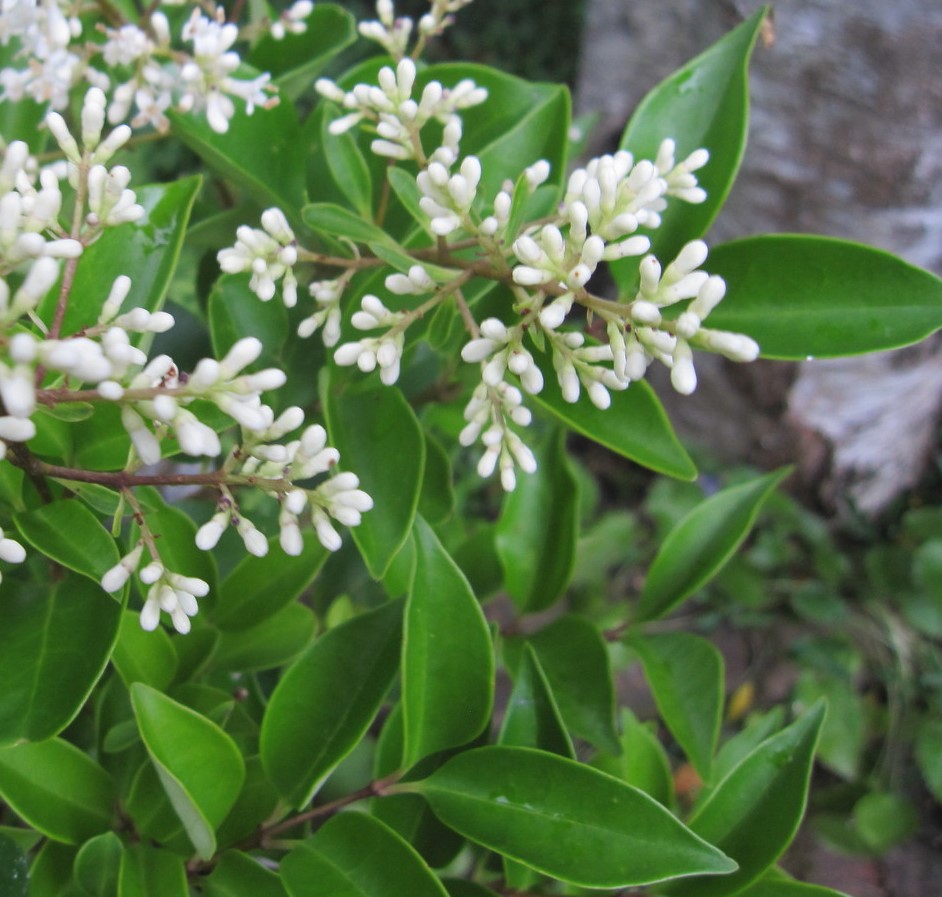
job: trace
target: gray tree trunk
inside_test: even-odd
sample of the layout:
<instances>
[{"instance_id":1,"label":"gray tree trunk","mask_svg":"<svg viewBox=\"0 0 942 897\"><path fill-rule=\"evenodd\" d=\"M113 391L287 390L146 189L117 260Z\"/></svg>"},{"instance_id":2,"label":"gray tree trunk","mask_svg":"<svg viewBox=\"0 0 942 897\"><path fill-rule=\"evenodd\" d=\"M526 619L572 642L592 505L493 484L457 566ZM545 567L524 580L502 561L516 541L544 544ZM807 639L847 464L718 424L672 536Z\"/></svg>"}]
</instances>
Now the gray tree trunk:
<instances>
[{"instance_id":1,"label":"gray tree trunk","mask_svg":"<svg viewBox=\"0 0 942 897\"><path fill-rule=\"evenodd\" d=\"M708 240L713 243L754 233L800 231L845 237L885 248L920 266L942 274L942 3L917 0L784 0L775 4L774 28L756 48L751 70L751 125L745 163L729 201ZM942 391L942 354L932 344L858 360L820 361L799 365L790 386L788 368L761 364L733 370L719 363L706 366L703 394L678 402L662 392L682 430L713 438L710 445L724 458L764 455L774 462L799 449L804 475L828 501L874 514L918 479L934 441ZM759 5L755 0L590 0L576 104L579 111L600 110L603 118L594 152L612 148L633 108L648 89L734 26ZM787 411L789 428L782 428L782 413Z\"/></svg>"}]
</instances>

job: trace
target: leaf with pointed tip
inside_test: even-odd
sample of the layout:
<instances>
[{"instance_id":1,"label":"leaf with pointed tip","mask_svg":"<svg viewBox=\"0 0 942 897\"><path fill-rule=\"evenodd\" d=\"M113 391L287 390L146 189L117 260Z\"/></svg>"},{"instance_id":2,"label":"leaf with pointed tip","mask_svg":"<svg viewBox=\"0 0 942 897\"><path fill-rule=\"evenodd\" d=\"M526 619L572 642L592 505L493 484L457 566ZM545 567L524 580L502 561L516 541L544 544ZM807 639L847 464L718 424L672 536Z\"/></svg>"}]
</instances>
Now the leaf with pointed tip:
<instances>
[{"instance_id":1,"label":"leaf with pointed tip","mask_svg":"<svg viewBox=\"0 0 942 897\"><path fill-rule=\"evenodd\" d=\"M809 235L767 235L730 242L712 249L706 268L726 279L727 295L709 318L709 327L747 334L758 342L763 357L798 360L854 355L900 347L920 341L942 327L942 279L885 251L843 240Z\"/></svg>"},{"instance_id":2,"label":"leaf with pointed tip","mask_svg":"<svg viewBox=\"0 0 942 897\"><path fill-rule=\"evenodd\" d=\"M493 701L494 679L494 659L490 633L479 604L466 579L426 522L417 516L415 524L416 565L405 613L405 627L402 649L402 685L405 737L403 765L408 768L424 757L436 752L468 743L482 731L490 717Z\"/></svg>"},{"instance_id":3,"label":"leaf with pointed tip","mask_svg":"<svg viewBox=\"0 0 942 897\"><path fill-rule=\"evenodd\" d=\"M736 863L687 828L667 810L643 792L594 769L556 755L528 749L496 746L462 752L425 780L406 786L426 797L437 816L466 837L548 875L579 886L594 888L623 888L643 885L689 875L725 875L736 869Z\"/></svg>"},{"instance_id":4,"label":"leaf with pointed tip","mask_svg":"<svg viewBox=\"0 0 942 897\"><path fill-rule=\"evenodd\" d=\"M95 583L81 576L70 574L54 584L19 583L12 589L8 579L0 588L3 599L3 623L0 630L0 745L26 740L40 741L54 736L68 725L80 710L106 666L117 637L121 616L121 606Z\"/></svg>"},{"instance_id":5,"label":"leaf with pointed tip","mask_svg":"<svg viewBox=\"0 0 942 897\"><path fill-rule=\"evenodd\" d=\"M722 897L738 893L761 876L780 856L794 837L805 809L815 747L825 715L824 702L820 702L785 729L762 743L719 783L689 821L692 830L721 849L739 863L740 868L720 884L717 880L697 878L671 886L670 893L683 897Z\"/></svg>"},{"instance_id":6,"label":"leaf with pointed tip","mask_svg":"<svg viewBox=\"0 0 942 897\"><path fill-rule=\"evenodd\" d=\"M282 879L291 897L446 897L446 892L437 878L410 846L389 828L374 818L362 813L342 813L331 818L316 834L297 845L281 862Z\"/></svg>"},{"instance_id":7,"label":"leaf with pointed tip","mask_svg":"<svg viewBox=\"0 0 942 897\"><path fill-rule=\"evenodd\" d=\"M138 681L130 686L131 701L142 739L167 795L199 856L204 859L212 858L216 845L215 832L239 796L245 773L243 758L232 739L211 720Z\"/></svg>"},{"instance_id":8,"label":"leaf with pointed tip","mask_svg":"<svg viewBox=\"0 0 942 897\"><path fill-rule=\"evenodd\" d=\"M402 601L395 601L360 615L330 630L314 642L283 675L269 701L261 727L260 752L266 772L281 794L295 807L301 807L309 801L325 780L362 739L376 715L395 677L398 668L402 621ZM338 701L338 689L342 689L343 699Z\"/></svg>"},{"instance_id":9,"label":"leaf with pointed tip","mask_svg":"<svg viewBox=\"0 0 942 897\"><path fill-rule=\"evenodd\" d=\"M637 610L637 618L643 621L662 617L708 582L725 564L747 536L761 507L781 481L791 473L791 468L784 468L748 482L727 488L705 500L685 516L669 533L649 569Z\"/></svg>"},{"instance_id":10,"label":"leaf with pointed tip","mask_svg":"<svg viewBox=\"0 0 942 897\"><path fill-rule=\"evenodd\" d=\"M711 779L712 760L720 730L725 686L723 657L717 649L704 638L685 632L666 633L638 633L627 642L640 656L646 677L662 719L704 781Z\"/></svg>"},{"instance_id":11,"label":"leaf with pointed tip","mask_svg":"<svg viewBox=\"0 0 942 897\"><path fill-rule=\"evenodd\" d=\"M77 845L111 827L115 792L112 780L108 773L85 753L67 741L55 737L46 741L20 744L0 749L0 796L23 820L52 839Z\"/></svg>"}]
</instances>

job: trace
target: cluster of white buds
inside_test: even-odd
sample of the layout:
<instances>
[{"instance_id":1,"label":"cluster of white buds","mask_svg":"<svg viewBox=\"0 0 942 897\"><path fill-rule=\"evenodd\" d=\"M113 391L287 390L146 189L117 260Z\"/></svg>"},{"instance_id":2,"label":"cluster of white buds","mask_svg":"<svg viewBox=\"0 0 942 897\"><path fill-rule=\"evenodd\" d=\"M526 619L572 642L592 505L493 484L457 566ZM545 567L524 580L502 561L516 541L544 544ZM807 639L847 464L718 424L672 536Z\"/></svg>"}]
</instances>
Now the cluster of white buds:
<instances>
[{"instance_id":1,"label":"cluster of white buds","mask_svg":"<svg viewBox=\"0 0 942 897\"><path fill-rule=\"evenodd\" d=\"M531 394L538 394L544 386L543 376L532 355L522 344L524 329L522 324L509 328L496 318L488 318L480 326L480 336L467 343L462 350L462 358L469 363L481 362L482 366L482 380L486 386L496 387L502 382L508 369L519 378L525 390Z\"/></svg>"},{"instance_id":2,"label":"cluster of white buds","mask_svg":"<svg viewBox=\"0 0 942 897\"><path fill-rule=\"evenodd\" d=\"M189 633L191 626L190 618L198 613L198 599L208 594L209 586L203 579L183 575L167 570L152 545L150 554L151 560L138 573L140 581L149 587L140 616L140 626L147 631L153 631L159 623L161 610L169 615L175 629L182 634ZM106 572L101 580L102 589L113 594L123 588L140 564L144 550L144 542L142 539L113 567Z\"/></svg>"},{"instance_id":3,"label":"cluster of white buds","mask_svg":"<svg viewBox=\"0 0 942 897\"><path fill-rule=\"evenodd\" d=\"M430 219L430 229L435 236L446 236L463 225L469 230L473 228L470 218L470 211L476 196L482 173L480 161L474 156L467 156L462 162L458 173L450 174L448 166L438 161L432 161L425 170L419 172L416 179L421 192L420 207Z\"/></svg>"},{"instance_id":4,"label":"cluster of white buds","mask_svg":"<svg viewBox=\"0 0 942 897\"><path fill-rule=\"evenodd\" d=\"M281 13L278 19L273 22L270 27L270 35L276 40L283 40L287 34L304 34L307 29L306 19L310 16L314 8L314 3L309 0L296 0L289 8Z\"/></svg>"},{"instance_id":5,"label":"cluster of white buds","mask_svg":"<svg viewBox=\"0 0 942 897\"><path fill-rule=\"evenodd\" d=\"M324 345L329 348L337 344L341 334L341 318L340 299L353 274L353 267L337 278L312 282L309 286L309 292L318 307L316 311L299 323L297 332L300 337L307 338L320 328Z\"/></svg>"},{"instance_id":6,"label":"cluster of white buds","mask_svg":"<svg viewBox=\"0 0 942 897\"><path fill-rule=\"evenodd\" d=\"M390 386L398 380L404 341L404 331L410 320L406 313L390 311L377 296L368 294L361 299L361 309L353 314L351 322L355 328L362 331L386 329L386 333L381 337L367 338L343 344L334 352L334 361L341 366L357 365L362 372L369 372L379 366L381 382Z\"/></svg>"},{"instance_id":7,"label":"cluster of white buds","mask_svg":"<svg viewBox=\"0 0 942 897\"><path fill-rule=\"evenodd\" d=\"M409 57L399 60L395 70L387 66L381 69L378 76L379 86L361 83L347 93L330 79L322 78L317 80L314 87L321 95L349 110L347 114L333 121L329 127L330 133L339 135L365 120L373 123L378 137L370 144L374 153L398 160L416 159L424 161L420 133L424 125L434 118L446 126L444 146L449 165L456 157L457 142L461 133L459 110L480 104L487 98L487 91L466 78L452 88L445 88L439 81L431 81L425 86L419 99L413 99L412 94L416 78L416 65Z\"/></svg>"},{"instance_id":8,"label":"cluster of white buds","mask_svg":"<svg viewBox=\"0 0 942 897\"><path fill-rule=\"evenodd\" d=\"M9 563L18 564L23 562L27 556L23 545L19 542L6 536L0 527L0 559ZM2 574L0 574L0 581L2 581Z\"/></svg>"},{"instance_id":9,"label":"cluster of white buds","mask_svg":"<svg viewBox=\"0 0 942 897\"><path fill-rule=\"evenodd\" d=\"M297 281L293 268L298 259L298 254L295 236L283 212L277 208L270 208L261 214L262 230L242 225L236 230L237 239L235 245L219 251L217 257L221 269L228 273L251 272L250 289L263 301L270 301L275 294L277 281L282 279L282 297L287 308L297 304Z\"/></svg>"},{"instance_id":10,"label":"cluster of white buds","mask_svg":"<svg viewBox=\"0 0 942 897\"><path fill-rule=\"evenodd\" d=\"M610 390L620 391L627 388L630 381L619 376L614 369L599 366L599 362L610 363L614 359L612 345L587 345L583 334L579 332L556 333L547 331L552 351L552 359L563 399L571 404L577 402L581 393L580 384L584 386L591 402L602 411L611 405Z\"/></svg>"},{"instance_id":11,"label":"cluster of white buds","mask_svg":"<svg viewBox=\"0 0 942 897\"><path fill-rule=\"evenodd\" d=\"M422 40L441 34L445 28L453 24L454 18L452 14L469 4L473 0L430 0L431 6L429 12L421 16L417 24L409 17L396 15L393 0L377 0L376 5L377 20L369 20L361 22L358 27L359 33L364 37L381 45L389 55L398 60L406 55L410 37L416 29Z\"/></svg>"}]
</instances>

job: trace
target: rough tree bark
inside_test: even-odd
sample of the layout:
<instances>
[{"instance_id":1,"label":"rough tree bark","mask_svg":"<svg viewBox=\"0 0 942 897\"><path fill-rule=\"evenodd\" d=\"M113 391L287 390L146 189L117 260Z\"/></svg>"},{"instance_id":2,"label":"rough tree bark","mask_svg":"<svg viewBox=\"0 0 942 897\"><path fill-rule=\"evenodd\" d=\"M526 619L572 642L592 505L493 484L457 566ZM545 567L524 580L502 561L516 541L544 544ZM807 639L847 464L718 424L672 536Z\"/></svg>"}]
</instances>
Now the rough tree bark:
<instances>
[{"instance_id":1,"label":"rough tree bark","mask_svg":"<svg viewBox=\"0 0 942 897\"><path fill-rule=\"evenodd\" d=\"M800 231L846 237L888 249L921 266L942 274L942 5L921 0L854 0L784 0L775 4L774 39L757 46L751 70L752 115L746 162L728 203L709 238L712 243L753 233ZM704 435L721 458L764 457L776 462L799 448L805 478L827 504L875 514L918 479L935 441L942 389L942 352L935 341L916 348L857 360L818 361L797 366L759 365L733 370L725 364L709 364L701 398L677 402L665 393L683 431ZM650 87L720 36L760 5L755 0L590 0L576 108L602 111L595 151L611 149L633 107Z\"/></svg>"}]
</instances>

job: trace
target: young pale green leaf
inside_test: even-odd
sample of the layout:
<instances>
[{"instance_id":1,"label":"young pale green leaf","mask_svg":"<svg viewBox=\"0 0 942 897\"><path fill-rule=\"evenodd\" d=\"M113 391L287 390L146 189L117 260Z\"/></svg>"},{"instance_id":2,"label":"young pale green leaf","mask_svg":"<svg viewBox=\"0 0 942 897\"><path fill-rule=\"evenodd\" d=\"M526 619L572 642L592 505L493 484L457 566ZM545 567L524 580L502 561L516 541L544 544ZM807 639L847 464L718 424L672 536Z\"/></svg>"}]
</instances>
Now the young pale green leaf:
<instances>
[{"instance_id":1,"label":"young pale green leaf","mask_svg":"<svg viewBox=\"0 0 942 897\"><path fill-rule=\"evenodd\" d=\"M105 668L118 634L122 607L97 585L84 577L69 575L54 584L19 584L14 590L6 582L0 587L3 600L3 624L0 631L0 746L23 740L40 741L54 736L68 725L79 711Z\"/></svg>"},{"instance_id":2,"label":"young pale green leaf","mask_svg":"<svg viewBox=\"0 0 942 897\"><path fill-rule=\"evenodd\" d=\"M654 159L662 141L669 137L676 142L678 162L698 148L706 148L710 154L709 162L695 174L707 195L706 202L694 205L669 198L660 227L651 233L652 251L664 265L673 260L684 244L705 234L725 200L737 174L744 151L748 126L748 64L757 35L768 12L768 7L761 7L751 17L654 88L639 104L622 136L620 148L630 150L637 159ZM611 266L615 278L622 287L632 287L637 277L637 261L625 260Z\"/></svg>"},{"instance_id":3,"label":"young pale green leaf","mask_svg":"<svg viewBox=\"0 0 942 897\"><path fill-rule=\"evenodd\" d=\"M367 244L373 242L381 244L389 243L391 239L385 230L374 224L368 215L359 214L336 204L324 202L306 204L302 209L302 218L305 224L316 232L336 237L345 237L356 242Z\"/></svg>"},{"instance_id":4,"label":"young pale green leaf","mask_svg":"<svg viewBox=\"0 0 942 897\"><path fill-rule=\"evenodd\" d=\"M203 117L172 111L168 114L174 134L216 172L246 190L263 206L280 206L289 219L304 197L305 183L305 147L294 104L280 103L271 109L260 110L251 116L237 109L226 133L216 133ZM239 73L248 77L252 72L244 65Z\"/></svg>"},{"instance_id":5,"label":"young pale green leaf","mask_svg":"<svg viewBox=\"0 0 942 897\"><path fill-rule=\"evenodd\" d=\"M525 644L497 742L503 745L537 748L572 759L576 759L573 745L564 725L548 682L532 646Z\"/></svg>"},{"instance_id":6,"label":"young pale green leaf","mask_svg":"<svg viewBox=\"0 0 942 897\"><path fill-rule=\"evenodd\" d=\"M167 850L145 844L132 844L125 851L122 857L119 878L118 897L185 897L189 894L184 858Z\"/></svg>"},{"instance_id":7,"label":"young pale green leaf","mask_svg":"<svg viewBox=\"0 0 942 897\"><path fill-rule=\"evenodd\" d=\"M0 893L7 897L28 897L29 892L28 869L28 863L25 851L11 838L4 834L0 834Z\"/></svg>"},{"instance_id":8,"label":"young pale green leaf","mask_svg":"<svg viewBox=\"0 0 942 897\"><path fill-rule=\"evenodd\" d=\"M556 428L534 448L538 466L534 474L519 477L515 490L506 496L496 532L496 547L504 572L505 587L520 613L538 612L551 606L561 597L569 582L573 570L578 534L579 488L566 453L564 430Z\"/></svg>"},{"instance_id":9,"label":"young pale green leaf","mask_svg":"<svg viewBox=\"0 0 942 897\"><path fill-rule=\"evenodd\" d=\"M42 742L24 743L0 749L0 796L22 819L51 839L77 845L111 827L115 794L113 781L106 771L80 749L62 739L54 738Z\"/></svg>"},{"instance_id":10,"label":"young pale green leaf","mask_svg":"<svg viewBox=\"0 0 942 897\"><path fill-rule=\"evenodd\" d=\"M304 532L303 537L303 551L296 557L286 555L280 550L275 537L270 540L268 554L261 558L250 555L244 556L220 584L218 603L212 614L212 620L224 633L251 629L277 613L304 593L319 572L327 558L328 554L313 532Z\"/></svg>"},{"instance_id":11,"label":"young pale green leaf","mask_svg":"<svg viewBox=\"0 0 942 897\"><path fill-rule=\"evenodd\" d=\"M621 740L622 752L618 757L598 753L591 761L593 766L645 792L669 809L674 805L674 784L670 762L662 745L650 724L641 723L628 708L623 708L621 716L622 730Z\"/></svg>"},{"instance_id":12,"label":"young pale green leaf","mask_svg":"<svg viewBox=\"0 0 942 897\"><path fill-rule=\"evenodd\" d=\"M720 781L761 743L781 729L784 721L784 711L781 705L764 714L752 716L742 730L725 742L716 755L713 768L714 781ZM709 783L699 796L705 798Z\"/></svg>"},{"instance_id":13,"label":"young pale green leaf","mask_svg":"<svg viewBox=\"0 0 942 897\"><path fill-rule=\"evenodd\" d=\"M705 500L685 516L669 533L649 569L637 609L638 620L651 620L665 615L709 581L724 565L747 536L761 507L781 481L790 474L791 468L784 468L743 484L727 488Z\"/></svg>"},{"instance_id":14,"label":"young pale green leaf","mask_svg":"<svg viewBox=\"0 0 942 897\"><path fill-rule=\"evenodd\" d=\"M534 356L543 373L545 385L542 392L531 398L567 426L594 441L635 462L656 472L684 480L693 480L697 473L696 468L675 434L665 411L650 386L644 381L635 382L625 391L613 392L611 406L603 412L582 395L576 403L566 402L562 396L550 357L542 352Z\"/></svg>"},{"instance_id":15,"label":"young pale green leaf","mask_svg":"<svg viewBox=\"0 0 942 897\"><path fill-rule=\"evenodd\" d=\"M824 702L820 702L789 726L764 742L747 757L716 787L690 820L690 828L738 862L740 868L720 884L718 880L699 878L672 886L669 892L680 897L722 897L738 893L761 876L785 850L795 834L805 809L815 746L825 714Z\"/></svg>"},{"instance_id":16,"label":"young pale green leaf","mask_svg":"<svg viewBox=\"0 0 942 897\"><path fill-rule=\"evenodd\" d=\"M297 845L281 863L282 879L291 897L446 897L446 892L437 878L408 844L388 827L374 818L362 813L342 813L331 818L316 834Z\"/></svg>"},{"instance_id":17,"label":"young pale green leaf","mask_svg":"<svg viewBox=\"0 0 942 897\"><path fill-rule=\"evenodd\" d=\"M270 72L282 103L293 101L310 88L315 77L328 62L356 39L356 22L351 13L337 5L318 2L311 13L305 20L306 30L300 34L288 33L279 41L267 33L253 47L248 60L257 70Z\"/></svg>"},{"instance_id":18,"label":"young pale green leaf","mask_svg":"<svg viewBox=\"0 0 942 897\"><path fill-rule=\"evenodd\" d=\"M400 390L384 386L375 379L344 380L334 370L324 380L322 394L331 440L341 454L340 468L356 472L363 489L373 498L374 506L351 532L372 576L380 579L408 537L415 516L422 485L425 460L425 442L422 431L413 411Z\"/></svg>"},{"instance_id":19,"label":"young pale green leaf","mask_svg":"<svg viewBox=\"0 0 942 897\"><path fill-rule=\"evenodd\" d=\"M692 633L673 632L669 633L637 633L628 643L640 656L646 677L661 716L674 737L704 781L711 779L712 762L721 722L725 688L723 656L709 641Z\"/></svg>"},{"instance_id":20,"label":"young pale green leaf","mask_svg":"<svg viewBox=\"0 0 942 897\"><path fill-rule=\"evenodd\" d=\"M123 308L142 307L154 311L160 308L177 265L192 207L202 182L201 177L188 177L167 185L135 187L137 202L145 208L146 215L132 226L111 227L92 245L85 250L77 267L63 324L63 333L73 333L96 322L115 279L119 275L131 276L132 285ZM53 291L40 306L39 314L47 323L51 323L55 308L57 291ZM94 425L94 418L77 425L80 433Z\"/></svg>"},{"instance_id":21,"label":"young pale green leaf","mask_svg":"<svg viewBox=\"0 0 942 897\"><path fill-rule=\"evenodd\" d=\"M356 617L324 634L285 672L270 699L262 724L260 740L261 757L268 776L284 797L296 808L305 805L342 760L347 757L367 731L395 677L398 667L402 620L402 602L398 600ZM337 700L338 689L342 690L343 700Z\"/></svg>"},{"instance_id":22,"label":"young pale green leaf","mask_svg":"<svg viewBox=\"0 0 942 897\"><path fill-rule=\"evenodd\" d=\"M257 625L246 629L221 632L217 648L211 661L214 669L235 672L251 672L270 669L286 665L305 649L314 636L317 625L317 620L312 610L304 605L295 603L287 605Z\"/></svg>"},{"instance_id":23,"label":"young pale green leaf","mask_svg":"<svg viewBox=\"0 0 942 897\"><path fill-rule=\"evenodd\" d=\"M727 283L727 295L708 320L711 327L747 334L758 341L763 357L799 360L853 355L905 346L919 341L942 327L942 279L885 251L838 239L805 235L768 235L735 241L712 249L706 267L712 273L721 275Z\"/></svg>"},{"instance_id":24,"label":"young pale green leaf","mask_svg":"<svg viewBox=\"0 0 942 897\"><path fill-rule=\"evenodd\" d=\"M140 625L140 616L138 612L125 611L122 615L118 638L112 658L114 665L126 685L140 681L158 690L165 690L173 680L177 670L178 662L174 646L165 630L159 628L152 632L145 632Z\"/></svg>"},{"instance_id":25,"label":"young pale green leaf","mask_svg":"<svg viewBox=\"0 0 942 897\"><path fill-rule=\"evenodd\" d=\"M20 533L33 547L60 564L99 582L104 573L117 564L120 557L114 540L87 506L73 500L62 500L43 505L35 509L14 515L14 521Z\"/></svg>"},{"instance_id":26,"label":"young pale green leaf","mask_svg":"<svg viewBox=\"0 0 942 897\"><path fill-rule=\"evenodd\" d=\"M211 858L216 848L215 830L224 819L239 795L245 774L243 758L231 738L213 722L143 683L137 682L130 687L131 701L142 739L167 795L199 856L205 859Z\"/></svg>"},{"instance_id":27,"label":"young pale green leaf","mask_svg":"<svg viewBox=\"0 0 942 897\"><path fill-rule=\"evenodd\" d=\"M101 897L117 894L120 870L124 849L123 843L115 832L109 830L85 842L77 853L74 864L73 876L77 885L90 895Z\"/></svg>"},{"instance_id":28,"label":"young pale green leaf","mask_svg":"<svg viewBox=\"0 0 942 897\"><path fill-rule=\"evenodd\" d=\"M567 614L532 635L528 640L535 650L563 720L570 731L606 751L616 754L621 751L615 726L614 713L615 702L613 683L607 648L598 627L583 617Z\"/></svg>"},{"instance_id":29,"label":"young pale green leaf","mask_svg":"<svg viewBox=\"0 0 942 897\"><path fill-rule=\"evenodd\" d=\"M416 518L414 533L416 552L415 572L405 611L405 627L402 646L402 687L405 737L403 765L406 769L432 753L468 743L481 732L489 720L493 703L494 677L494 659L490 633L479 604L465 577L424 519Z\"/></svg>"},{"instance_id":30,"label":"young pale green leaf","mask_svg":"<svg viewBox=\"0 0 942 897\"><path fill-rule=\"evenodd\" d=\"M287 893L278 874L270 871L249 855L237 850L231 850L222 855L211 873L204 881L204 897L287 897Z\"/></svg>"},{"instance_id":31,"label":"young pale green leaf","mask_svg":"<svg viewBox=\"0 0 942 897\"><path fill-rule=\"evenodd\" d=\"M653 799L629 785L589 767L558 756L530 749L498 746L465 751L449 761L429 778L407 786L423 795L444 822L472 840L555 878L580 886L594 888L626 888L684 876L729 874L737 864L691 831Z\"/></svg>"}]
</instances>

